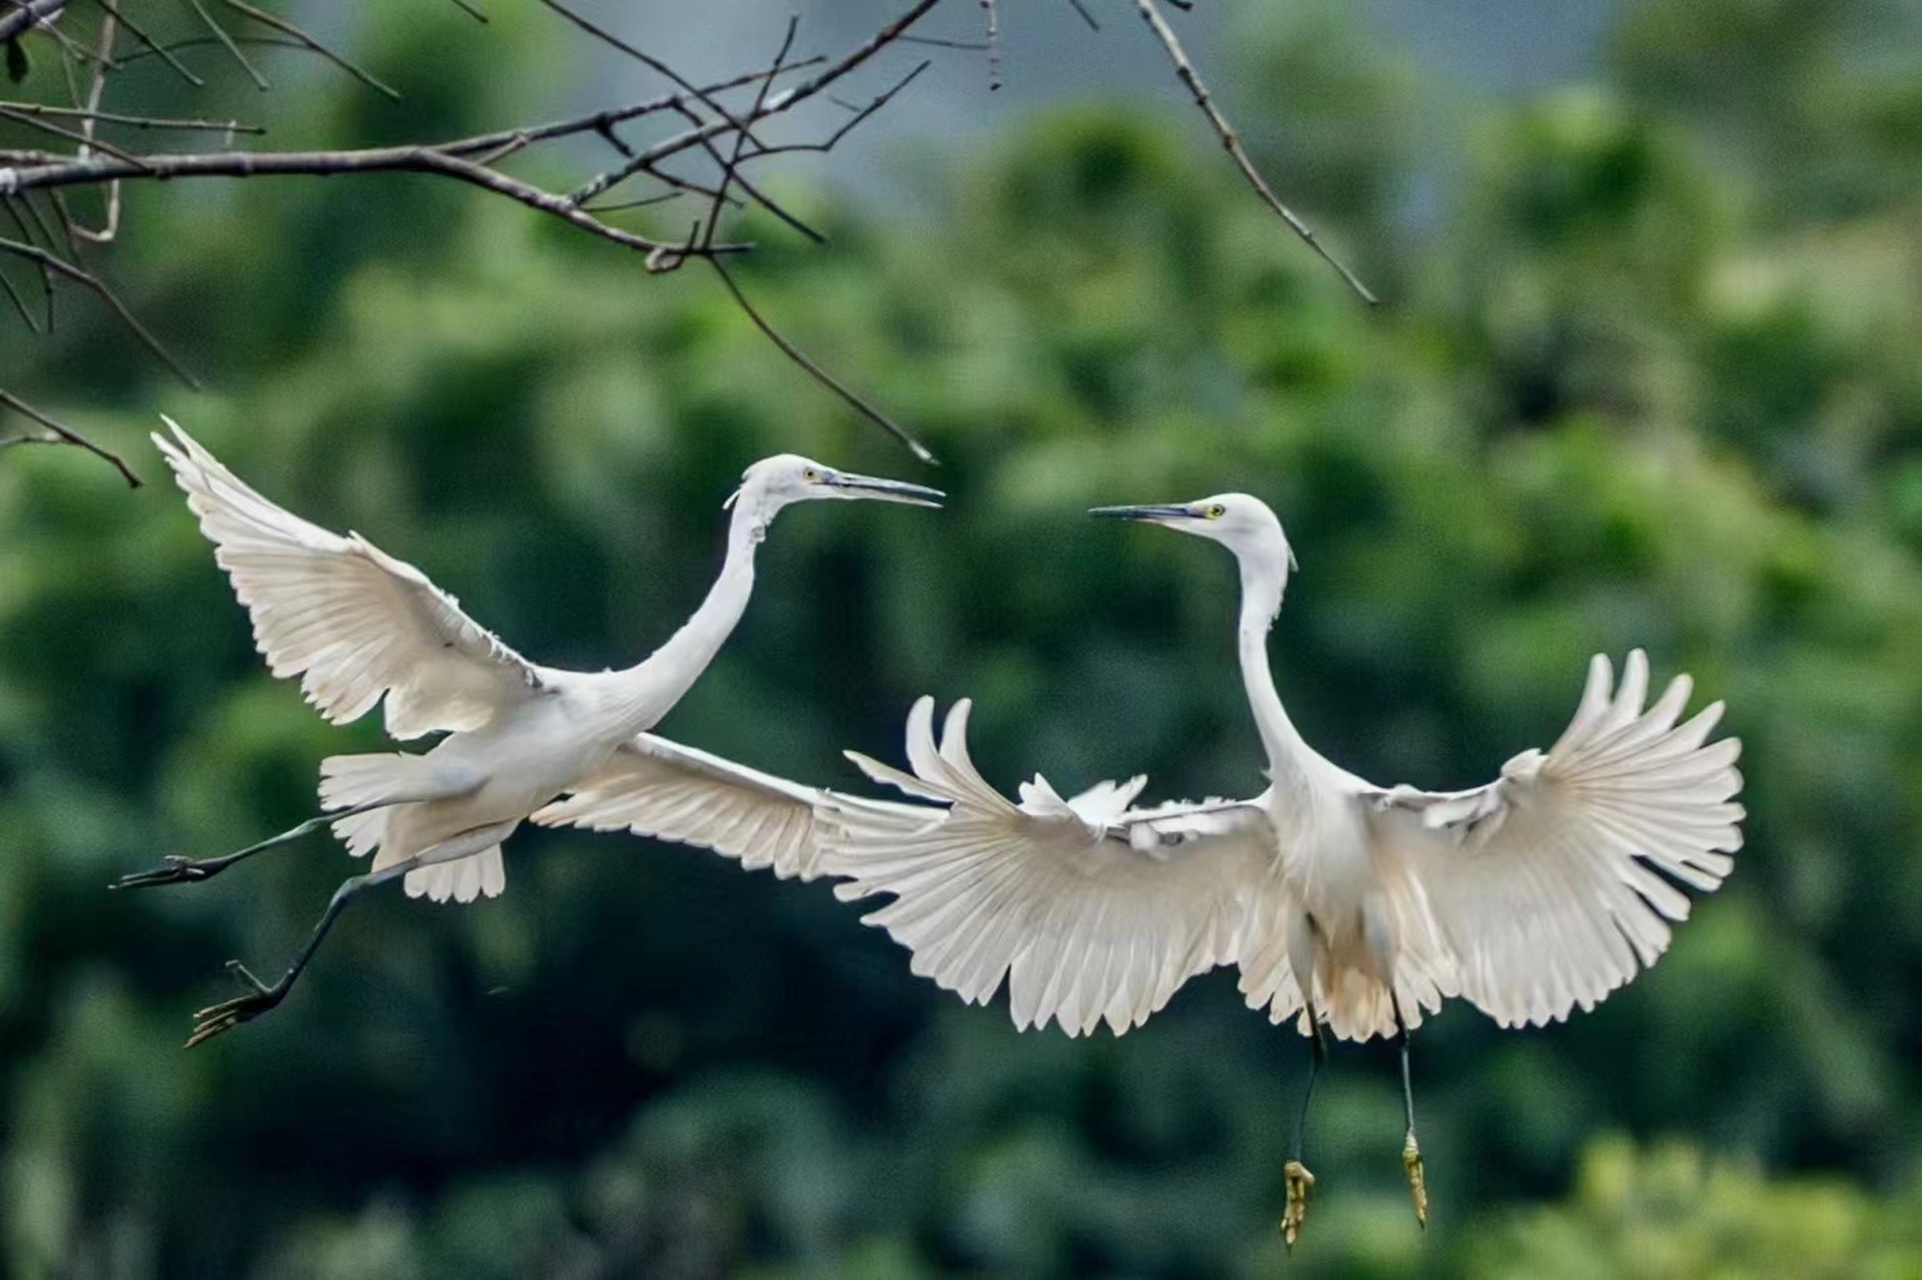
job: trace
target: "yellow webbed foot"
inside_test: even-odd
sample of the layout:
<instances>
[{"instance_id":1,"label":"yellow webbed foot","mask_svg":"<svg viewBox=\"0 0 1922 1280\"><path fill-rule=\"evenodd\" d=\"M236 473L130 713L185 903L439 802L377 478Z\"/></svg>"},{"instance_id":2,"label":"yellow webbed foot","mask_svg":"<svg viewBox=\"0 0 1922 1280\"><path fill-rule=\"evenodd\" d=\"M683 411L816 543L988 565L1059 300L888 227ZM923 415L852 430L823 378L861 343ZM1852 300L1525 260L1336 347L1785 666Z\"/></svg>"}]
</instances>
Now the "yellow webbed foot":
<instances>
[{"instance_id":1,"label":"yellow webbed foot","mask_svg":"<svg viewBox=\"0 0 1922 1280\"><path fill-rule=\"evenodd\" d=\"M1291 1251L1298 1238L1306 1213L1308 1193L1315 1183L1315 1177L1300 1161L1290 1160L1285 1166L1286 1204L1281 1224L1281 1232L1286 1245Z\"/></svg>"},{"instance_id":2,"label":"yellow webbed foot","mask_svg":"<svg viewBox=\"0 0 1922 1280\"><path fill-rule=\"evenodd\" d=\"M1425 1230L1428 1212L1428 1201L1425 1180L1425 1170L1413 1129L1408 1131L1402 1157L1419 1225Z\"/></svg>"}]
</instances>

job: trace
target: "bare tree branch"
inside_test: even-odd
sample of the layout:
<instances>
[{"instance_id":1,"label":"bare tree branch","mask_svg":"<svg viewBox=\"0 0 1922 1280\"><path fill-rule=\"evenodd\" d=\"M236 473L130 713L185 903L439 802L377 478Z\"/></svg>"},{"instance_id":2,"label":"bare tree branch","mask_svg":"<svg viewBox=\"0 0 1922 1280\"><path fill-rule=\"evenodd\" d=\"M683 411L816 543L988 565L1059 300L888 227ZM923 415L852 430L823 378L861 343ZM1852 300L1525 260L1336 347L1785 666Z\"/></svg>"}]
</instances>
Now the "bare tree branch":
<instances>
[{"instance_id":1,"label":"bare tree branch","mask_svg":"<svg viewBox=\"0 0 1922 1280\"><path fill-rule=\"evenodd\" d=\"M270 175L324 176L387 171L437 174L469 183L568 222L602 238L645 253L672 246L600 222L571 201L467 159L451 148L415 145L342 151L303 152L151 154L134 159L108 158L0 170L0 195L97 183L127 178L176 179L213 177L246 178ZM722 244L696 250L696 254L741 252L750 247L743 244Z\"/></svg>"},{"instance_id":2,"label":"bare tree branch","mask_svg":"<svg viewBox=\"0 0 1922 1280\"><path fill-rule=\"evenodd\" d=\"M745 171L748 164L796 150L827 151L881 107L921 70L916 68L822 138L769 146L755 131L847 77L897 40L940 0L921 0L832 63L824 57L792 58L798 24L789 21L771 65L705 85L577 14L562 0L540 0L549 10L667 80L673 91L645 101L565 119L445 141L321 151L234 150L232 137L265 133L261 127L130 108L103 109L108 76L130 61L155 57L191 86L206 84L176 53L217 44L258 88L270 87L242 46L288 46L324 57L385 95L399 97L391 87L293 22L243 0L222 0L229 10L272 31L264 37L231 32L211 14L209 0L184 0L207 34L164 42L141 9L159 9L159 0L92 0L101 17L89 30L97 50L84 48L67 33L79 19L67 0L0 0L0 39L43 36L58 43L72 105L0 101L0 122L34 130L71 150L0 149L0 198L20 235L0 240L0 257L22 261L39 274L46 301L45 323L39 322L11 276L0 273L4 301L31 332L51 331L56 317L56 275L93 292L173 371L193 381L113 289L83 261L80 240L109 243L121 225L123 186L130 181L410 172L450 179L511 200L642 255L647 272L672 271L699 257L713 263L752 246L719 240L720 222L741 193L811 240L822 236L770 197ZM620 156L618 169L599 175L571 197L502 171L502 163L538 145L583 135L601 138ZM687 194L701 197L709 208L684 241L609 224L601 215L661 203ZM722 270L726 290L778 350L862 413L905 440L905 434L778 335ZM110 129L223 134L225 149L156 151L101 137ZM687 130L644 151L628 145L617 130L627 122L662 113L687 120ZM19 441L79 444L85 439L1 389L7 403L51 432ZM64 194L85 187L103 189L104 220L84 226ZM588 197L636 177L660 184L660 192L588 206ZM722 95L752 86L752 101L731 108ZM137 47L119 56L114 47L121 27ZM472 18L487 20L468 0L451 1ZM780 83L811 71L812 77L783 92ZM76 67L93 68L89 83L75 79Z\"/></svg>"},{"instance_id":3,"label":"bare tree branch","mask_svg":"<svg viewBox=\"0 0 1922 1280\"><path fill-rule=\"evenodd\" d=\"M90 137L86 133L69 129L27 113L17 111L8 106L0 106L0 118L9 119L28 128L80 143L83 148L90 147L100 151L138 169L145 168L145 162L130 152Z\"/></svg>"},{"instance_id":4,"label":"bare tree branch","mask_svg":"<svg viewBox=\"0 0 1922 1280\"><path fill-rule=\"evenodd\" d=\"M795 106L827 89L896 41L941 1L917 0L907 11L881 28L867 40L803 84L769 99L762 109L763 116L789 111ZM570 195L573 201L580 204L601 194L610 187L665 160L731 130L729 122L724 119L666 140L637 154L621 169L600 175Z\"/></svg>"},{"instance_id":5,"label":"bare tree branch","mask_svg":"<svg viewBox=\"0 0 1922 1280\"><path fill-rule=\"evenodd\" d=\"M27 436L14 438L10 443L60 443L84 449L114 466L131 487L138 488L143 482L119 455L104 448L82 434L0 388L0 404L38 423L52 433L52 438Z\"/></svg>"},{"instance_id":6,"label":"bare tree branch","mask_svg":"<svg viewBox=\"0 0 1922 1280\"><path fill-rule=\"evenodd\" d=\"M270 90L270 84L250 59L244 53L231 35L212 15L205 7L203 0L189 0L190 5L215 38L228 52L259 89L264 92Z\"/></svg>"},{"instance_id":7,"label":"bare tree branch","mask_svg":"<svg viewBox=\"0 0 1922 1280\"><path fill-rule=\"evenodd\" d=\"M771 147L742 158L743 163L796 152L830 150L862 123L876 114L895 96L932 64L924 60L864 106L841 103L853 114L824 140L813 143L802 143Z\"/></svg>"},{"instance_id":8,"label":"bare tree branch","mask_svg":"<svg viewBox=\"0 0 1922 1280\"><path fill-rule=\"evenodd\" d=\"M205 81L190 71L165 47L152 40L142 28L128 20L111 0L94 0L110 18L117 20L135 39L155 55L159 57L182 78L195 87L205 87Z\"/></svg>"},{"instance_id":9,"label":"bare tree branch","mask_svg":"<svg viewBox=\"0 0 1922 1280\"><path fill-rule=\"evenodd\" d=\"M37 334L43 332L9 277L0 271L0 286L13 304L23 323L33 332Z\"/></svg>"},{"instance_id":10,"label":"bare tree branch","mask_svg":"<svg viewBox=\"0 0 1922 1280\"><path fill-rule=\"evenodd\" d=\"M740 308L763 334L787 355L790 360L866 418L883 428L926 465L938 465L938 459L930 450L893 421L822 368L774 328L752 304L718 258L708 257L708 261Z\"/></svg>"},{"instance_id":11,"label":"bare tree branch","mask_svg":"<svg viewBox=\"0 0 1922 1280\"><path fill-rule=\"evenodd\" d=\"M979 0L985 19L989 79L988 88L993 92L1001 87L1002 48L995 0Z\"/></svg>"},{"instance_id":12,"label":"bare tree branch","mask_svg":"<svg viewBox=\"0 0 1922 1280\"><path fill-rule=\"evenodd\" d=\"M45 307L45 326L42 332L52 333L56 324L56 304L51 272L43 265L37 265L43 291ZM34 234L17 206L25 206L29 213L33 212L30 203L21 197L17 203L12 199L0 200L0 207L4 207L21 237L31 243Z\"/></svg>"},{"instance_id":13,"label":"bare tree branch","mask_svg":"<svg viewBox=\"0 0 1922 1280\"><path fill-rule=\"evenodd\" d=\"M1378 305L1378 299L1351 271L1325 248L1316 235L1273 191L1252 162L1233 127L1219 108L1154 0L1136 0L1138 9L1146 23L1163 45L1174 64L1176 71L1247 180L1261 198L1311 248L1336 271L1358 296L1370 306ZM1190 6L1177 0L1169 0L1183 10Z\"/></svg>"},{"instance_id":14,"label":"bare tree branch","mask_svg":"<svg viewBox=\"0 0 1922 1280\"><path fill-rule=\"evenodd\" d=\"M51 22L65 7L68 0L6 0L12 7L11 11L0 15L0 42L15 39L34 26Z\"/></svg>"},{"instance_id":15,"label":"bare tree branch","mask_svg":"<svg viewBox=\"0 0 1922 1280\"><path fill-rule=\"evenodd\" d=\"M0 250L39 264L45 269L81 285L96 294L146 346L188 386L198 391L200 384L166 349L126 306L112 289L86 270L34 245L0 238Z\"/></svg>"},{"instance_id":16,"label":"bare tree branch","mask_svg":"<svg viewBox=\"0 0 1922 1280\"><path fill-rule=\"evenodd\" d=\"M394 101L401 100L401 94L347 58L312 36L296 24L257 8L240 0L225 0L226 4L254 21L267 26L303 44L373 89Z\"/></svg>"},{"instance_id":17,"label":"bare tree branch","mask_svg":"<svg viewBox=\"0 0 1922 1280\"><path fill-rule=\"evenodd\" d=\"M14 114L80 119L146 130L198 131L246 135L263 135L267 131L260 126L227 121L130 115L79 107L62 107L43 104L0 100L0 108Z\"/></svg>"},{"instance_id":18,"label":"bare tree branch","mask_svg":"<svg viewBox=\"0 0 1922 1280\"><path fill-rule=\"evenodd\" d=\"M717 153L712 153L722 169L722 180L715 196L703 237L704 243L711 243L725 207L728 185L736 178L743 150L750 139L750 131L744 127L736 132L732 156L722 163ZM798 15L790 15L781 44L767 74L759 83L749 115L750 120L761 114L770 88L792 47L798 27ZM818 243L822 239L817 234L796 220L789 221ZM748 186L748 190L770 208L776 208Z\"/></svg>"}]
</instances>

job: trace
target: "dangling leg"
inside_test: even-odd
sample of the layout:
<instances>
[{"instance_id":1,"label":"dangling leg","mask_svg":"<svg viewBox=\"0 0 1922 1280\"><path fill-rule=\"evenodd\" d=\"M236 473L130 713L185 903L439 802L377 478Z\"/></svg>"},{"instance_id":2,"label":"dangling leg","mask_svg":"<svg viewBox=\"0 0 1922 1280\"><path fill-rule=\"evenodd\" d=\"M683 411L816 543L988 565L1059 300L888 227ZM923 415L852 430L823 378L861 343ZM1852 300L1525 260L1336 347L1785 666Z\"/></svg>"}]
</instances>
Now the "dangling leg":
<instances>
[{"instance_id":1,"label":"dangling leg","mask_svg":"<svg viewBox=\"0 0 1922 1280\"><path fill-rule=\"evenodd\" d=\"M1410 1071L1410 1033L1399 1006L1398 999L1391 989L1391 1004L1396 1022L1406 1119L1406 1135L1402 1158L1419 1224L1425 1230L1428 1206L1424 1167L1417 1143Z\"/></svg>"},{"instance_id":2,"label":"dangling leg","mask_svg":"<svg viewBox=\"0 0 1922 1280\"><path fill-rule=\"evenodd\" d=\"M1305 1136L1313 1093L1326 1053L1322 1027L1310 1003L1304 1008L1310 1025L1311 1065L1295 1129L1291 1158L1284 1168L1286 1203L1281 1228L1285 1244L1291 1250L1298 1237L1305 1217L1307 1196L1316 1179L1304 1164Z\"/></svg>"},{"instance_id":3,"label":"dangling leg","mask_svg":"<svg viewBox=\"0 0 1922 1280\"><path fill-rule=\"evenodd\" d=\"M417 868L476 854L504 840L519 824L518 819L472 829L433 846L417 855L363 875L352 876L340 885L308 939L282 976L272 984L263 983L238 960L228 962L228 969L251 989L246 994L198 1011L196 1024L185 1045L190 1048L278 1007L310 960L341 912L362 891L393 880Z\"/></svg>"},{"instance_id":4,"label":"dangling leg","mask_svg":"<svg viewBox=\"0 0 1922 1280\"><path fill-rule=\"evenodd\" d=\"M310 819L284 832L232 853L217 857L196 860L180 855L166 855L161 867L125 876L109 887L116 889L201 881L209 879L235 864L262 851L297 839L339 820L406 801L398 799L382 799L329 812Z\"/></svg>"}]
</instances>

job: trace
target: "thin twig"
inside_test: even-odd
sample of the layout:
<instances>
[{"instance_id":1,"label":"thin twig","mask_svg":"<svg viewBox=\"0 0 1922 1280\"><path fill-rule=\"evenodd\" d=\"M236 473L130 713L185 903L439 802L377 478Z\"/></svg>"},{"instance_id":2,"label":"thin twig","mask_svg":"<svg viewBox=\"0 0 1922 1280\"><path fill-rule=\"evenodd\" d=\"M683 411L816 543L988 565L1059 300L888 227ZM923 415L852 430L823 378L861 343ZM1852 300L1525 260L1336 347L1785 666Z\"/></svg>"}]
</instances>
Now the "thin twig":
<instances>
[{"instance_id":1,"label":"thin twig","mask_svg":"<svg viewBox=\"0 0 1922 1280\"><path fill-rule=\"evenodd\" d=\"M997 91L1001 86L1001 67L1002 51L995 0L978 0L985 14L986 42L988 50L989 91Z\"/></svg>"},{"instance_id":2,"label":"thin twig","mask_svg":"<svg viewBox=\"0 0 1922 1280\"><path fill-rule=\"evenodd\" d=\"M294 23L259 9L241 0L223 0L227 5L255 21L291 37L327 59L360 81L394 101L401 101L401 94L344 56L315 38Z\"/></svg>"},{"instance_id":3,"label":"thin twig","mask_svg":"<svg viewBox=\"0 0 1922 1280\"><path fill-rule=\"evenodd\" d=\"M41 327L36 321L10 279L0 271L0 286L10 299L25 325L33 332L37 334L42 332Z\"/></svg>"},{"instance_id":4,"label":"thin twig","mask_svg":"<svg viewBox=\"0 0 1922 1280\"><path fill-rule=\"evenodd\" d=\"M712 140L703 138L701 145L715 165L723 173L723 183L709 190L686 178L654 170L648 172L662 181L708 197L716 203L738 208L742 203L727 193L726 187L730 182L741 187L749 196L784 222L815 243L825 243L825 238L762 192L739 171L742 160L756 158L762 152L732 161L723 156ZM711 218L706 221L706 234L711 235L715 224ZM697 123L700 117L686 110L683 115Z\"/></svg>"},{"instance_id":5,"label":"thin twig","mask_svg":"<svg viewBox=\"0 0 1922 1280\"><path fill-rule=\"evenodd\" d=\"M0 388L0 403L37 422L57 436L60 442L86 450L114 466L131 487L138 488L143 483L121 457L97 444L85 436ZM33 437L23 437L20 442L27 443L43 442Z\"/></svg>"},{"instance_id":6,"label":"thin twig","mask_svg":"<svg viewBox=\"0 0 1922 1280\"><path fill-rule=\"evenodd\" d=\"M745 157L742 161L756 161L783 154L812 151L825 152L830 150L862 123L873 116L932 64L924 60L912 69L897 82L879 94L865 106L857 107L850 104L840 104L854 113L824 140L812 143L796 143L767 148Z\"/></svg>"},{"instance_id":7,"label":"thin twig","mask_svg":"<svg viewBox=\"0 0 1922 1280\"><path fill-rule=\"evenodd\" d=\"M870 60L874 55L906 34L911 26L933 9L941 0L917 0L907 11L875 32L872 36L808 81L769 100L763 109L764 116L782 113L820 93ZM603 173L572 193L569 199L581 204L605 192L608 188L729 130L731 124L725 119L669 138L639 153L620 169Z\"/></svg>"},{"instance_id":8,"label":"thin twig","mask_svg":"<svg viewBox=\"0 0 1922 1280\"><path fill-rule=\"evenodd\" d=\"M735 179L743 150L749 139L749 131L744 127L736 132L731 157L721 165L721 180L712 205L703 238L704 243L711 243L724 208L729 185ZM748 117L751 121L760 115L768 92L792 47L798 28L798 15L790 14L779 48L767 74L760 80ZM788 220L818 242L821 238L796 220ZM718 153L710 146L709 151L719 160Z\"/></svg>"},{"instance_id":9,"label":"thin twig","mask_svg":"<svg viewBox=\"0 0 1922 1280\"><path fill-rule=\"evenodd\" d=\"M56 326L56 303L51 272L43 265L36 264L43 290L45 310L45 332L52 333ZM34 238L27 221L23 219L14 199L0 200L0 206L5 208L22 238L30 242ZM39 216L25 197L18 197L18 206L24 206L37 224Z\"/></svg>"},{"instance_id":10,"label":"thin twig","mask_svg":"<svg viewBox=\"0 0 1922 1280\"><path fill-rule=\"evenodd\" d=\"M917 459L929 465L940 465L935 455L897 424L823 369L775 329L750 302L720 260L710 256L707 260L717 273L736 303L762 333L791 360L816 380L865 417L880 426L907 448Z\"/></svg>"},{"instance_id":11,"label":"thin twig","mask_svg":"<svg viewBox=\"0 0 1922 1280\"><path fill-rule=\"evenodd\" d=\"M0 249L35 262L47 269L85 287L96 294L147 347L187 385L197 391L201 384L169 352L126 306L112 289L84 269L34 245L0 238Z\"/></svg>"},{"instance_id":12,"label":"thin twig","mask_svg":"<svg viewBox=\"0 0 1922 1280\"><path fill-rule=\"evenodd\" d=\"M684 107L684 94L670 93L623 107L525 128L498 131L433 145L434 149L446 154L475 158L522 139L531 144L588 132L603 133L619 123ZM705 86L704 92L710 94L742 86L760 79L766 73L759 70ZM821 63L825 58L816 56L788 65L784 70L790 72ZM659 174L668 181L678 181Z\"/></svg>"},{"instance_id":13,"label":"thin twig","mask_svg":"<svg viewBox=\"0 0 1922 1280\"><path fill-rule=\"evenodd\" d=\"M267 131L261 126L211 120L129 115L77 107L61 107L35 103L0 101L0 108L22 114L88 119L104 124L111 124L143 129L215 132L262 136Z\"/></svg>"},{"instance_id":14,"label":"thin twig","mask_svg":"<svg viewBox=\"0 0 1922 1280\"><path fill-rule=\"evenodd\" d=\"M486 14L467 0L450 0L455 6L478 22L485 24L490 21Z\"/></svg>"},{"instance_id":15,"label":"thin twig","mask_svg":"<svg viewBox=\"0 0 1922 1280\"><path fill-rule=\"evenodd\" d=\"M1083 0L1067 0L1075 11L1084 21L1091 30L1098 32L1102 29L1099 23L1088 8Z\"/></svg>"},{"instance_id":16,"label":"thin twig","mask_svg":"<svg viewBox=\"0 0 1922 1280\"><path fill-rule=\"evenodd\" d=\"M91 142L96 136L101 122L99 115L109 73L112 52L118 37L119 24L113 15L104 15L97 31L98 53L102 61L95 69L86 102L87 115L82 124L83 133ZM112 243L118 233L121 210L121 183L107 183L103 224L98 231L81 225L69 212L56 194L55 205L72 235L96 244ZM83 159L92 154L91 148L83 148L79 155Z\"/></svg>"},{"instance_id":17,"label":"thin twig","mask_svg":"<svg viewBox=\"0 0 1922 1280\"><path fill-rule=\"evenodd\" d=\"M982 52L988 50L989 44L985 41L971 41L939 37L931 37L908 34L898 37L898 43L917 45L970 52Z\"/></svg>"},{"instance_id":18,"label":"thin twig","mask_svg":"<svg viewBox=\"0 0 1922 1280\"><path fill-rule=\"evenodd\" d=\"M646 197L606 205L584 206L585 211L595 215L657 205L686 196L689 192L683 188L677 188Z\"/></svg>"},{"instance_id":19,"label":"thin twig","mask_svg":"<svg viewBox=\"0 0 1922 1280\"><path fill-rule=\"evenodd\" d=\"M1198 75L1175 34L1153 0L1135 0L1144 20L1163 45L1173 62L1177 73L1211 124L1244 176L1264 202L1287 223L1290 228L1339 274L1357 295L1370 306L1378 305L1378 299L1352 272L1323 246L1315 234L1273 191L1252 162L1235 131ZM1179 0L1169 0L1185 10Z\"/></svg>"},{"instance_id":20,"label":"thin twig","mask_svg":"<svg viewBox=\"0 0 1922 1280\"><path fill-rule=\"evenodd\" d=\"M79 143L83 148L91 147L137 168L144 167L144 160L114 145L89 137L85 133L68 129L32 115L16 111L8 107L0 106L0 118L9 119L24 126Z\"/></svg>"},{"instance_id":21,"label":"thin twig","mask_svg":"<svg viewBox=\"0 0 1922 1280\"><path fill-rule=\"evenodd\" d=\"M205 87L205 81L190 71L165 47L152 40L143 29L128 20L111 0L94 0L103 11L120 22L137 41L165 62L180 76L196 87Z\"/></svg>"},{"instance_id":22,"label":"thin twig","mask_svg":"<svg viewBox=\"0 0 1922 1280\"><path fill-rule=\"evenodd\" d=\"M205 7L202 0L188 0L191 6L214 37L230 54L261 92L267 92L271 86L265 77L244 53L228 31L219 23Z\"/></svg>"},{"instance_id":23,"label":"thin twig","mask_svg":"<svg viewBox=\"0 0 1922 1280\"><path fill-rule=\"evenodd\" d=\"M559 0L539 0L542 4L578 28L664 77L683 90L696 96L699 101L734 129L745 131L754 123L752 118L744 122L736 120L716 98L688 80L666 62L636 47L574 11Z\"/></svg>"},{"instance_id":24,"label":"thin twig","mask_svg":"<svg viewBox=\"0 0 1922 1280\"><path fill-rule=\"evenodd\" d=\"M311 52L305 45L293 40L279 37L238 35L230 33L229 39L238 46L285 48ZM168 53L226 44L212 36L186 37L169 43L161 47ZM125 53L119 60L121 66L159 55L157 50L142 49Z\"/></svg>"}]
</instances>

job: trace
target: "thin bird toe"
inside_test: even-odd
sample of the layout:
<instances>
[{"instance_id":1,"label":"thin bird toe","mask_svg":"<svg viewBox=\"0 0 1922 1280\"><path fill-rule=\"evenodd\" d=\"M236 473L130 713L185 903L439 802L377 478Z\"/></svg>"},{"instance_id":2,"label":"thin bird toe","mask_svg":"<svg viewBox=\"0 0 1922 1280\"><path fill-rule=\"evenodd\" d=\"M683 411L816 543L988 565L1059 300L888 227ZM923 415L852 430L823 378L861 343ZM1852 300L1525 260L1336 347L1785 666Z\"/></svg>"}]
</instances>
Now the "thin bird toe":
<instances>
[{"instance_id":1,"label":"thin bird toe","mask_svg":"<svg viewBox=\"0 0 1922 1280\"><path fill-rule=\"evenodd\" d=\"M277 1006L280 997L267 992L255 992L232 999L198 1011L195 1026L185 1044L185 1048L192 1048L245 1022L250 1021Z\"/></svg>"}]
</instances>

